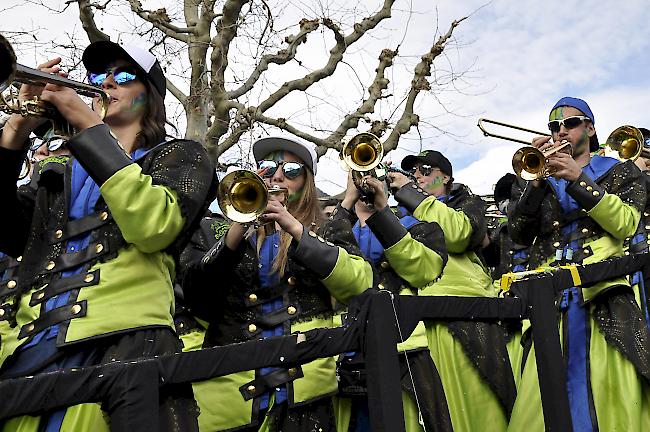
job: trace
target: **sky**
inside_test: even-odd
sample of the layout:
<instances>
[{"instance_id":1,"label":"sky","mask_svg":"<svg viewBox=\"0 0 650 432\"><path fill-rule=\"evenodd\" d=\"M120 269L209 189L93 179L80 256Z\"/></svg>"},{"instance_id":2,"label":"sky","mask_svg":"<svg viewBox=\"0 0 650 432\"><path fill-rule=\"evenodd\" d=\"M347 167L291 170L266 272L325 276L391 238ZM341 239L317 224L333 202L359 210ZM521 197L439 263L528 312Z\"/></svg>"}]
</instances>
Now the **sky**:
<instances>
[{"instance_id":1,"label":"sky","mask_svg":"<svg viewBox=\"0 0 650 432\"><path fill-rule=\"evenodd\" d=\"M410 80L412 68L440 32L446 32L452 20L468 16L454 32L454 38L443 55L435 60L432 91L418 98L417 111L422 120L418 131L413 130L403 138L398 149L386 156L397 164L404 156L427 148L442 151L453 163L455 181L467 184L477 194L490 194L496 181L511 169L511 157L521 144L485 137L476 126L478 118L485 117L545 132L550 108L563 96L581 97L588 102L595 116L595 124L601 143L615 127L625 124L649 127L648 100L650 84L650 11L647 0L628 0L619 2L563 0L494 0L490 2L471 0L399 0L392 15L368 40L353 47L333 77L310 90L309 108L303 107L309 97L294 95L270 112L299 124L333 125L346 110L354 107L364 96L356 82L368 83L377 63L376 58L382 48L400 46L399 57L389 74L391 95L378 106L376 116L388 116L402 98ZM63 16L14 0L3 0L0 5L4 31L38 28L34 34L41 40L81 31L73 6ZM325 14L343 19L348 15L374 9L380 0L360 1L352 14L341 5L349 3L336 0L300 1L288 0L276 22L276 28L287 27L290 34L300 18ZM269 83L275 83L321 65L324 55L333 43L324 31L310 36L310 45L298 51L302 67L274 68L269 69ZM346 173L339 166L337 154L332 149L319 163L317 186L328 193L334 194L344 190ZM18 61L28 66L34 66L46 53L28 53ZM116 36L110 29L124 24L122 18L119 25L107 17L103 29ZM149 1L144 3L153 9L160 2ZM265 89L250 98L263 97Z\"/></svg>"}]
</instances>

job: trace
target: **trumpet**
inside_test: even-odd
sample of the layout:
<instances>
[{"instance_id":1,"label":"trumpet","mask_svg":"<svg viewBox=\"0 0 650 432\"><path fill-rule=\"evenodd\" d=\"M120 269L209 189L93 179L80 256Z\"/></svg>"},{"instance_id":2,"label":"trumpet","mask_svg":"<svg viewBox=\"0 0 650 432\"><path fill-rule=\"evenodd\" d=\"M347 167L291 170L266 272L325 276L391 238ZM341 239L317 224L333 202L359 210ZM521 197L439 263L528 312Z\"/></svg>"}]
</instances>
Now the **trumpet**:
<instances>
[{"instance_id":1,"label":"trumpet","mask_svg":"<svg viewBox=\"0 0 650 432\"><path fill-rule=\"evenodd\" d=\"M361 193L361 200L367 203L371 202L372 198L372 189L368 187L362 177L369 175L384 181L387 179L387 170L381 162L383 155L383 147L378 137L371 133L363 132L352 137L343 147L339 156L341 160L347 168L351 170L353 181Z\"/></svg>"},{"instance_id":2,"label":"trumpet","mask_svg":"<svg viewBox=\"0 0 650 432\"><path fill-rule=\"evenodd\" d=\"M644 140L643 133L637 128L629 125L625 125L617 128L609 135L604 146L601 150L600 154L604 156L613 157L622 161L635 160L639 157L650 158L650 151L644 148Z\"/></svg>"},{"instance_id":3,"label":"trumpet","mask_svg":"<svg viewBox=\"0 0 650 432\"><path fill-rule=\"evenodd\" d=\"M23 116L38 116L47 118L51 121L54 134L68 140L74 133L74 129L63 117L53 105L41 100L37 97L31 100L20 101L12 84L16 82L29 85L44 86L48 84L53 84L71 88L81 95L89 97L99 97L101 101L101 109L100 116L103 120L110 102L110 95L99 88L87 84L44 72L18 64L15 53L9 42L4 36L0 35L0 111L10 114L19 114ZM9 88L8 94L4 92Z\"/></svg>"},{"instance_id":4,"label":"trumpet","mask_svg":"<svg viewBox=\"0 0 650 432\"><path fill-rule=\"evenodd\" d=\"M264 227L266 235L272 234L274 230L274 222L263 222L258 219L265 212L270 196L283 196L282 202L286 204L286 199L288 195L288 189L279 187L273 188L268 188L261 177L253 171L245 170L236 170L226 175L219 184L217 192L217 202L224 216L233 221L245 224L255 222L255 226L260 226Z\"/></svg>"},{"instance_id":5,"label":"trumpet","mask_svg":"<svg viewBox=\"0 0 650 432\"><path fill-rule=\"evenodd\" d=\"M378 137L373 134L367 132L363 132L352 137L343 147L340 154L340 159L352 170L361 172L370 171L380 163L383 156L383 147Z\"/></svg>"},{"instance_id":6,"label":"trumpet","mask_svg":"<svg viewBox=\"0 0 650 432\"><path fill-rule=\"evenodd\" d=\"M504 135L496 134L487 130L484 125L487 123L492 124L506 128L518 130L530 133L539 136L551 136L549 133L536 131L534 130L506 123L488 119L480 118L477 125L486 137L492 137L525 144L530 144L532 139L527 141L517 138Z\"/></svg>"},{"instance_id":7,"label":"trumpet","mask_svg":"<svg viewBox=\"0 0 650 432\"><path fill-rule=\"evenodd\" d=\"M548 158L552 155L566 148L571 149L569 141L563 140L559 145L544 152L532 146L526 146L517 150L513 156L512 160L512 164L515 174L525 180L537 180L549 177L553 174L552 170L548 167Z\"/></svg>"}]
</instances>

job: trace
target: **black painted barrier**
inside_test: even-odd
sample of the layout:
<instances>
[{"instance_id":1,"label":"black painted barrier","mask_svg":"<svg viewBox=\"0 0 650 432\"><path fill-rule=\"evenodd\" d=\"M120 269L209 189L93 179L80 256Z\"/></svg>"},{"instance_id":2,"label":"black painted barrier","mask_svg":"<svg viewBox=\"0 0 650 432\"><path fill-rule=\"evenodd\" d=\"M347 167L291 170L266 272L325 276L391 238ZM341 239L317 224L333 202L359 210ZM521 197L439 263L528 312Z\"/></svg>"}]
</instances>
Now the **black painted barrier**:
<instances>
[{"instance_id":1,"label":"black painted barrier","mask_svg":"<svg viewBox=\"0 0 650 432\"><path fill-rule=\"evenodd\" d=\"M34 376L3 380L0 384L0 419L29 414L35 415L51 410L86 402L101 402L111 417L111 428L115 431L156 431L158 393L161 387L204 380L236 372L268 367L288 367L350 351L363 351L366 360L370 416L373 432L403 432L404 428L397 351L396 315L405 340L420 320L512 320L531 319L546 429L550 431L572 430L568 399L563 378L565 373L557 325L555 299L560 291L575 285L575 273L567 269L557 269L550 272L538 273L513 282L511 291L517 293L516 297L498 298L393 296L385 291L370 291L356 298L349 306L350 325L340 328L312 330L298 335L282 336L190 352L132 361L125 361L40 374ZM598 281L629 274L639 270L648 275L650 260L648 254L617 258L577 268L583 288Z\"/></svg>"}]
</instances>

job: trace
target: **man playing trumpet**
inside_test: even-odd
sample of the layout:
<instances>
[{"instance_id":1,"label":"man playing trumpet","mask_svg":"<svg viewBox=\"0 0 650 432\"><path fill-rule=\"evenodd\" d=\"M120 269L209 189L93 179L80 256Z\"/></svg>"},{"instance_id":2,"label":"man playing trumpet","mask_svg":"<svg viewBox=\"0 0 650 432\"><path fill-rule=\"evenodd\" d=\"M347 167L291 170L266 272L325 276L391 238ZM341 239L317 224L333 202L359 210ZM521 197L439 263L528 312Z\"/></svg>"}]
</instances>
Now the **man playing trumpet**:
<instances>
[{"instance_id":1,"label":"man playing trumpet","mask_svg":"<svg viewBox=\"0 0 650 432\"><path fill-rule=\"evenodd\" d=\"M634 234L645 204L646 192L639 170L632 161L621 162L613 158L591 155L598 147L594 116L586 101L565 96L554 105L549 115L549 128L553 136L536 138L532 144L547 155L547 150L567 140L572 152L556 152L547 157L548 177L527 182L520 180L513 186L513 199L509 207L509 230L514 241L530 246L530 269L545 265L588 264L623 254L623 240ZM648 332L628 281L622 277L602 281L587 289L576 287L565 290L558 301L563 348L567 372L565 376L574 430L586 431L607 430L644 430L650 423L650 412L647 406L649 369ZM523 375L509 426L510 430L543 431L544 426L534 351L529 343L526 349Z\"/></svg>"}]
</instances>

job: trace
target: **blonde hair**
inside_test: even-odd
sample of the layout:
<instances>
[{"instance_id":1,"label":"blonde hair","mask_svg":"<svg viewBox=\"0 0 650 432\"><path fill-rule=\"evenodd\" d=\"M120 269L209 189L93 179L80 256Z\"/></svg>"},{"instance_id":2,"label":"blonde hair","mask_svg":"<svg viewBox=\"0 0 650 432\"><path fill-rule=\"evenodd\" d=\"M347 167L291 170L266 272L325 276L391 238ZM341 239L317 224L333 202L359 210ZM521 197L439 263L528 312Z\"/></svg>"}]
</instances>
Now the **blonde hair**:
<instances>
[{"instance_id":1,"label":"blonde hair","mask_svg":"<svg viewBox=\"0 0 650 432\"><path fill-rule=\"evenodd\" d=\"M305 181L301 192L301 196L296 200L287 204L287 208L290 214L296 218L302 225L308 228L318 228L325 219L324 215L318 201L313 173L309 169L305 169ZM284 274L288 257L288 252L292 238L290 234L284 231L280 231L280 242L277 255L272 268L273 273L279 272L281 278ZM258 255L265 237L265 234L263 229L258 229L257 236L257 247Z\"/></svg>"}]
</instances>

